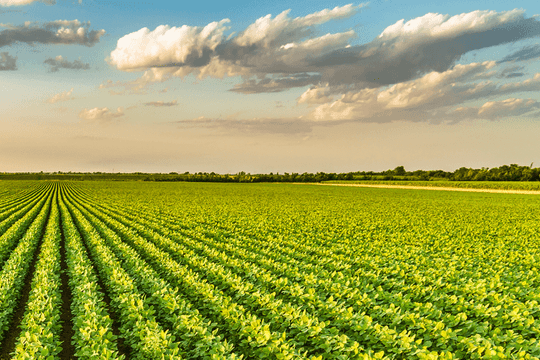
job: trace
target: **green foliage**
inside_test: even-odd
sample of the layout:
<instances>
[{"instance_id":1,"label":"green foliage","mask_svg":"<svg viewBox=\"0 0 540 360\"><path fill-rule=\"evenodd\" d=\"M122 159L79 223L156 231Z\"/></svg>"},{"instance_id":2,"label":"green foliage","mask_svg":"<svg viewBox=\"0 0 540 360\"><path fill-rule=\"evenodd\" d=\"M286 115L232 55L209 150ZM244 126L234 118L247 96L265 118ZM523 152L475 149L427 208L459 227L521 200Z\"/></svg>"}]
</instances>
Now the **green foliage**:
<instances>
[{"instance_id":1,"label":"green foliage","mask_svg":"<svg viewBox=\"0 0 540 360\"><path fill-rule=\"evenodd\" d=\"M27 306L21 326L21 334L16 345L14 359L56 359L61 350L61 344L59 338L59 332L61 328L60 317L61 294L60 289L60 234L58 204L53 201L42 245L32 283L32 288Z\"/></svg>"},{"instance_id":2,"label":"green foliage","mask_svg":"<svg viewBox=\"0 0 540 360\"><path fill-rule=\"evenodd\" d=\"M44 200L40 204L46 203L43 207L36 206L38 214L26 231L25 231L15 223L16 229L13 233L8 232L10 236L0 238L4 240L0 245L0 254L6 254L13 245L14 241L19 241L14 250L10 252L8 258L3 265L0 274L0 341L4 338L6 332L9 328L11 320L21 294L20 292L24 284L24 279L28 271L33 254L37 246L45 225L51 204L52 191L49 186L43 193Z\"/></svg>"},{"instance_id":3,"label":"green foliage","mask_svg":"<svg viewBox=\"0 0 540 360\"><path fill-rule=\"evenodd\" d=\"M68 280L71 291L75 354L80 359L121 359L110 313L116 314L121 339L129 346L132 359L414 359L540 359L540 237L538 233L540 203L535 195L518 195L340 187L265 184L153 183L134 182L34 183L31 189L2 187L5 198L0 200L0 227L6 233L0 237L0 254L8 254L0 273L0 321L6 330L17 303L31 259L42 239L15 357L56 359L62 344L58 343L60 302L59 283L59 235L64 234ZM102 300L105 292L111 299L110 305Z\"/></svg>"},{"instance_id":4,"label":"green foliage","mask_svg":"<svg viewBox=\"0 0 540 360\"><path fill-rule=\"evenodd\" d=\"M409 186L432 187L471 189L504 190L508 190L527 191L531 190L536 191L540 191L540 182L508 181L451 181L447 180L439 181L415 181L401 180L397 181L387 180L364 180L342 181L329 181L323 183L336 184L353 184L376 185Z\"/></svg>"},{"instance_id":5,"label":"green foliage","mask_svg":"<svg viewBox=\"0 0 540 360\"><path fill-rule=\"evenodd\" d=\"M123 356L119 356L117 351L116 338L112 331L112 323L105 305L102 292L97 283L97 275L82 243L81 238L75 226L64 202L59 202L62 216L62 226L66 243L66 260L69 278L69 285L71 289L73 298L71 307L74 318L73 322L74 334L73 342L76 348L76 356L80 359L123 359Z\"/></svg>"},{"instance_id":6,"label":"green foliage","mask_svg":"<svg viewBox=\"0 0 540 360\"><path fill-rule=\"evenodd\" d=\"M327 173L323 172L311 173L288 173L252 174L242 171L235 174L217 174L213 172L183 173L172 172L168 173L103 173L99 172L89 173L56 172L52 173L0 173L0 180L53 180L76 181L157 181L174 182L178 181L187 182L257 183L262 182L292 182L313 183L325 181L348 181L352 180L391 181L434 181L439 180L462 181L515 181L536 182L540 181L540 168L533 168L532 164L528 166L520 166L516 164L511 164L493 168L487 168L475 169L462 167L452 172L440 170L424 170L406 171L404 166L398 166L394 169L379 172L369 171L360 171L344 173Z\"/></svg>"}]
</instances>

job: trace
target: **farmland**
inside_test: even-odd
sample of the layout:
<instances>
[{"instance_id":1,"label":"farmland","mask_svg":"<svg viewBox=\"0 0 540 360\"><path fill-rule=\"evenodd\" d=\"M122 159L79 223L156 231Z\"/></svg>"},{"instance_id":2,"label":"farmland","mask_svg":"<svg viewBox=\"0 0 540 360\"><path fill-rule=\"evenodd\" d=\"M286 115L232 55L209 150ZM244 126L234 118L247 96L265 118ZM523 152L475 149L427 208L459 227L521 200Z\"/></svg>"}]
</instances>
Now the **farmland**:
<instances>
[{"instance_id":1,"label":"farmland","mask_svg":"<svg viewBox=\"0 0 540 360\"><path fill-rule=\"evenodd\" d=\"M278 184L2 181L0 187L0 359L19 359L240 359L540 359L540 216L539 196Z\"/></svg>"},{"instance_id":2,"label":"farmland","mask_svg":"<svg viewBox=\"0 0 540 360\"><path fill-rule=\"evenodd\" d=\"M324 181L325 184L346 184L369 185L380 185L403 186L417 186L422 187L445 188L472 189L505 190L528 191L540 191L540 182L500 181L409 181L405 180L395 181L373 180L356 180L346 181L334 180L332 181Z\"/></svg>"}]
</instances>

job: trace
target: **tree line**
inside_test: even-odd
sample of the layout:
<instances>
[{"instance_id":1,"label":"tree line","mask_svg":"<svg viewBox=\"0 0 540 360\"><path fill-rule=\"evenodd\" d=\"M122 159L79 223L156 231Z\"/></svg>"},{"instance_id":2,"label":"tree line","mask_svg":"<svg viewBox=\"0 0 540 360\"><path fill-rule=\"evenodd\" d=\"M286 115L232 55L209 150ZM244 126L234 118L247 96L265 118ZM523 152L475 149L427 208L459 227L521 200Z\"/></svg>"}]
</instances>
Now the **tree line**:
<instances>
[{"instance_id":1,"label":"tree line","mask_svg":"<svg viewBox=\"0 0 540 360\"><path fill-rule=\"evenodd\" d=\"M176 181L199 182L230 182L245 183L268 182L308 182L364 180L371 180L438 181L442 180L455 181L540 181L540 168L533 168L532 164L528 166L522 166L514 164L491 168L485 168L477 169L462 167L452 172L440 170L423 170L407 171L403 166L399 166L394 169L379 172L369 171L362 171L343 173L327 173L323 172L311 173L286 173L253 174L242 172L235 174L222 174L202 172L192 173L186 172L182 173L172 172L167 174L161 173L110 173L96 172L88 173L64 172L60 171L49 173L0 173L0 180L69 180L74 181L97 180L113 180L120 181L127 180L150 181Z\"/></svg>"},{"instance_id":2,"label":"tree line","mask_svg":"<svg viewBox=\"0 0 540 360\"><path fill-rule=\"evenodd\" d=\"M452 172L440 170L424 170L406 171L403 166L399 166L394 169L380 172L364 171L341 173L329 173L321 172L313 173L253 174L242 172L233 175L229 174L203 173L186 173L170 176L150 176L144 180L151 181L192 181L215 182L317 182L339 180L379 180L432 181L444 180L453 181L540 181L540 168L534 168L530 166L520 166L516 164L512 164L493 168L485 168L477 169L462 167Z\"/></svg>"}]
</instances>

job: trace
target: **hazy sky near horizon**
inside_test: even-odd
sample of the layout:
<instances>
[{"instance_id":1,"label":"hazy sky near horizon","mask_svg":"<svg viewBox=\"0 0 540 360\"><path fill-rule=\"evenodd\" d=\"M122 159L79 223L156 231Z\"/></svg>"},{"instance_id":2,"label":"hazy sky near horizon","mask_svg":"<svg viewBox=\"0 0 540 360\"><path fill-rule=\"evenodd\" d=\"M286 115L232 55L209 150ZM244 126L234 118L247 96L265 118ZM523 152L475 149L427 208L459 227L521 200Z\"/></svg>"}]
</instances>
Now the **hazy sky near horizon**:
<instances>
[{"instance_id":1,"label":"hazy sky near horizon","mask_svg":"<svg viewBox=\"0 0 540 360\"><path fill-rule=\"evenodd\" d=\"M218 2L59 0L0 0L0 171L208 172L229 173L244 171L253 173L382 170L404 165L407 170L494 166L513 163L540 166L540 4L536 1L397 1L387 0L356 3L333 1Z\"/></svg>"}]
</instances>

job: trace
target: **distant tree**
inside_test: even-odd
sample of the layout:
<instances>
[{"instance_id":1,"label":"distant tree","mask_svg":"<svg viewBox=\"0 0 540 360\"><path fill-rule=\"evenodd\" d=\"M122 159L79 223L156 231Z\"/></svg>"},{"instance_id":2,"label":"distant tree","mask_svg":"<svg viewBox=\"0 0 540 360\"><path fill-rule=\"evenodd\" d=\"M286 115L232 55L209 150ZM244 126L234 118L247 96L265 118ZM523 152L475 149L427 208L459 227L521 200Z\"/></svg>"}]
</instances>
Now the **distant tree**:
<instances>
[{"instance_id":1,"label":"distant tree","mask_svg":"<svg viewBox=\"0 0 540 360\"><path fill-rule=\"evenodd\" d=\"M402 176L406 175L406 171L404 167L405 166L398 166L393 170L393 174L398 176Z\"/></svg>"}]
</instances>

